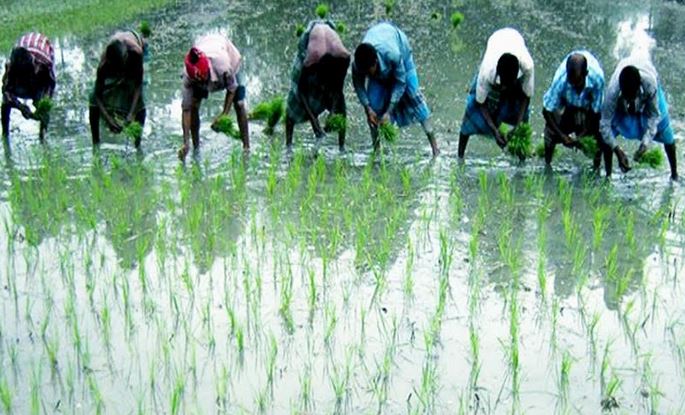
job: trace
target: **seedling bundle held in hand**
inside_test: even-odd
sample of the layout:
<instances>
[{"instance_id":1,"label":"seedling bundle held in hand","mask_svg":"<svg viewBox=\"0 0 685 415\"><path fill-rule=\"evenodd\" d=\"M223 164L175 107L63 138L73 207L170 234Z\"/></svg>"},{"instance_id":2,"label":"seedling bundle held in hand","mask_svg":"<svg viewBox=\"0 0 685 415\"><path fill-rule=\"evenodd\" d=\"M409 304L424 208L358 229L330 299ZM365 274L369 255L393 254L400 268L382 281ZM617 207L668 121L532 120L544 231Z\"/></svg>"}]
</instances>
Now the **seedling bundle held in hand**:
<instances>
[{"instance_id":1,"label":"seedling bundle held in hand","mask_svg":"<svg viewBox=\"0 0 685 415\"><path fill-rule=\"evenodd\" d=\"M585 156L589 158L594 158L596 154L599 150L599 146L595 137L591 136L583 136L578 139L578 147Z\"/></svg>"},{"instance_id":2,"label":"seedling bundle held in hand","mask_svg":"<svg viewBox=\"0 0 685 415\"><path fill-rule=\"evenodd\" d=\"M49 115L54 105L52 99L48 97L41 98L36 104L36 109L34 114L36 119L42 122L47 123L49 120Z\"/></svg>"},{"instance_id":3,"label":"seedling bundle held in hand","mask_svg":"<svg viewBox=\"0 0 685 415\"><path fill-rule=\"evenodd\" d=\"M237 139L241 139L240 131L236 128L235 123L233 119L227 115L222 115L217 118L216 122L211 126L213 131L222 133L232 138Z\"/></svg>"},{"instance_id":4,"label":"seedling bundle held in hand","mask_svg":"<svg viewBox=\"0 0 685 415\"><path fill-rule=\"evenodd\" d=\"M285 112L285 105L283 97L278 96L271 100L263 102L257 105L250 114L249 118L252 120L263 120L267 122L267 127L265 131L268 135L272 134L275 127L281 119Z\"/></svg>"},{"instance_id":5,"label":"seedling bundle held in hand","mask_svg":"<svg viewBox=\"0 0 685 415\"><path fill-rule=\"evenodd\" d=\"M396 142L399 136L399 129L391 123L387 122L380 125L378 129L379 138L383 141L390 143Z\"/></svg>"},{"instance_id":6,"label":"seedling bundle held in hand","mask_svg":"<svg viewBox=\"0 0 685 415\"><path fill-rule=\"evenodd\" d=\"M347 121L345 116L339 114L335 114L328 117L325 124L324 130L327 132L345 132L347 128Z\"/></svg>"},{"instance_id":7,"label":"seedling bundle held in hand","mask_svg":"<svg viewBox=\"0 0 685 415\"><path fill-rule=\"evenodd\" d=\"M500 127L500 133L503 135L508 136L507 149L509 153L523 161L527 158L530 158L533 154L533 149L531 137L532 137L532 130L529 123L521 123L521 124L512 130L510 130L504 123Z\"/></svg>"},{"instance_id":8,"label":"seedling bundle held in hand","mask_svg":"<svg viewBox=\"0 0 685 415\"><path fill-rule=\"evenodd\" d=\"M647 167L655 169L659 168L663 165L664 161L664 157L661 149L657 147L654 147L644 153L637 161L640 166Z\"/></svg>"},{"instance_id":9,"label":"seedling bundle held in hand","mask_svg":"<svg viewBox=\"0 0 685 415\"><path fill-rule=\"evenodd\" d=\"M122 131L124 135L131 139L138 139L142 136L143 132L143 128L141 124L137 121L133 121L124 127Z\"/></svg>"}]
</instances>

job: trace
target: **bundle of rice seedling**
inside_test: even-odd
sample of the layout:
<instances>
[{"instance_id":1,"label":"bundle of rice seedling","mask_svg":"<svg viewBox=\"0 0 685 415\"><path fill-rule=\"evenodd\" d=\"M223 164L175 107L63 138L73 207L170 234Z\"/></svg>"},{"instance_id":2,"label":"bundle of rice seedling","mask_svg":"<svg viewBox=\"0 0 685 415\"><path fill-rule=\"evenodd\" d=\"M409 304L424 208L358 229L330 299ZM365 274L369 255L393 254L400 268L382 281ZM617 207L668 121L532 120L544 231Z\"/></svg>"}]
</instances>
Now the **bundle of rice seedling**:
<instances>
[{"instance_id":1,"label":"bundle of rice seedling","mask_svg":"<svg viewBox=\"0 0 685 415\"><path fill-rule=\"evenodd\" d=\"M451 16L450 20L452 25L452 28L455 29L462 23L464 19L464 15L462 13L458 12L454 12Z\"/></svg>"},{"instance_id":2,"label":"bundle of rice seedling","mask_svg":"<svg viewBox=\"0 0 685 415\"><path fill-rule=\"evenodd\" d=\"M297 23L295 27L295 34L297 38L301 37L304 33L306 29L304 25L300 23Z\"/></svg>"},{"instance_id":3,"label":"bundle of rice seedling","mask_svg":"<svg viewBox=\"0 0 685 415\"><path fill-rule=\"evenodd\" d=\"M320 18L323 19L328 15L329 11L329 6L326 4L320 4L316 7L315 11L316 15Z\"/></svg>"},{"instance_id":4,"label":"bundle of rice seedling","mask_svg":"<svg viewBox=\"0 0 685 415\"><path fill-rule=\"evenodd\" d=\"M379 138L383 141L387 142L392 143L396 142L399 135L399 129L391 123L387 122L380 125L378 129Z\"/></svg>"},{"instance_id":5,"label":"bundle of rice seedling","mask_svg":"<svg viewBox=\"0 0 685 415\"><path fill-rule=\"evenodd\" d=\"M273 133L274 128L282 118L285 112L285 103L282 97L278 96L271 100L263 102L255 106L249 117L252 120L265 120L267 123L267 127L265 131L269 135Z\"/></svg>"},{"instance_id":6,"label":"bundle of rice seedling","mask_svg":"<svg viewBox=\"0 0 685 415\"><path fill-rule=\"evenodd\" d=\"M144 20L140 23L139 30L140 33L143 37L148 38L152 35L151 27L149 23L149 22Z\"/></svg>"},{"instance_id":7,"label":"bundle of rice seedling","mask_svg":"<svg viewBox=\"0 0 685 415\"><path fill-rule=\"evenodd\" d=\"M578 147L585 156L589 158L594 159L595 155L599 150L599 146L595 137L589 136L583 136L578 139Z\"/></svg>"},{"instance_id":8,"label":"bundle of rice seedling","mask_svg":"<svg viewBox=\"0 0 685 415\"><path fill-rule=\"evenodd\" d=\"M531 136L532 138L532 130L529 123L522 123L513 130L513 131L509 133L509 139L507 143L507 149L509 153L523 161L533 155L533 150Z\"/></svg>"},{"instance_id":9,"label":"bundle of rice seedling","mask_svg":"<svg viewBox=\"0 0 685 415\"><path fill-rule=\"evenodd\" d=\"M54 105L52 99L48 97L44 97L37 102L35 106L36 108L34 114L39 121L47 123L49 120L49 115Z\"/></svg>"},{"instance_id":10,"label":"bundle of rice seedling","mask_svg":"<svg viewBox=\"0 0 685 415\"><path fill-rule=\"evenodd\" d=\"M642 166L648 167L656 169L662 166L664 162L664 157L661 149L657 147L653 147L653 148L647 151L639 158L638 163Z\"/></svg>"},{"instance_id":11,"label":"bundle of rice seedling","mask_svg":"<svg viewBox=\"0 0 685 415\"><path fill-rule=\"evenodd\" d=\"M345 132L347 125L346 117L340 114L333 114L328 117L325 124L324 130L327 132Z\"/></svg>"},{"instance_id":12,"label":"bundle of rice seedling","mask_svg":"<svg viewBox=\"0 0 685 415\"><path fill-rule=\"evenodd\" d=\"M343 35L347 32L347 27L345 23L341 22L339 22L336 26L336 30L338 34Z\"/></svg>"},{"instance_id":13,"label":"bundle of rice seedling","mask_svg":"<svg viewBox=\"0 0 685 415\"><path fill-rule=\"evenodd\" d=\"M143 132L143 128L141 124L137 121L133 121L124 127L122 131L124 135L132 139L138 139L142 137Z\"/></svg>"},{"instance_id":14,"label":"bundle of rice seedling","mask_svg":"<svg viewBox=\"0 0 685 415\"><path fill-rule=\"evenodd\" d=\"M228 136L235 139L242 139L239 129L236 128L234 120L227 115L221 115L212 126L212 129L216 132L223 133Z\"/></svg>"}]
</instances>

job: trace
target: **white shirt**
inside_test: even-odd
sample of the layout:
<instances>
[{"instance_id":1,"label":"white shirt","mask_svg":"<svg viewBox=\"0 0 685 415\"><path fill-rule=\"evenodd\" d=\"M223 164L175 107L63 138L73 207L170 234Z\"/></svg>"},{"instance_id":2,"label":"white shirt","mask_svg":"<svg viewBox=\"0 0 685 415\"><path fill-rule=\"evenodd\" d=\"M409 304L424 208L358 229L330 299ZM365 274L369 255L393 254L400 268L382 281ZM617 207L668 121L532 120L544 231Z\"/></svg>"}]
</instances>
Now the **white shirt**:
<instances>
[{"instance_id":1,"label":"white shirt","mask_svg":"<svg viewBox=\"0 0 685 415\"><path fill-rule=\"evenodd\" d=\"M499 83L499 79L497 73L497 66L500 58L506 53L513 55L519 60L519 78L521 81L523 91L528 98L532 97L534 90L534 62L527 48L523 38L519 32L512 28L504 28L493 33L488 40L486 50L479 71L476 88L476 101L481 104L484 104L493 86Z\"/></svg>"}]
</instances>

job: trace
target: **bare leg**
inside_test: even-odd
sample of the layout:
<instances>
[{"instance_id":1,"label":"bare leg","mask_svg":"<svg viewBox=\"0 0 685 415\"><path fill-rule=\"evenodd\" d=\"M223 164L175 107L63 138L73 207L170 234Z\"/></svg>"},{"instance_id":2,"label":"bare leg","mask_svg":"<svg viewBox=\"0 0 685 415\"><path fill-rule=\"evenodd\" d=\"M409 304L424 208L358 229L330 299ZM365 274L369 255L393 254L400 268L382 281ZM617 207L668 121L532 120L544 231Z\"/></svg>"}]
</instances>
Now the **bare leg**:
<instances>
[{"instance_id":1,"label":"bare leg","mask_svg":"<svg viewBox=\"0 0 685 415\"><path fill-rule=\"evenodd\" d=\"M424 131L431 146L433 157L437 157L440 153L432 126L430 119L427 119L421 123L421 125Z\"/></svg>"},{"instance_id":2,"label":"bare leg","mask_svg":"<svg viewBox=\"0 0 685 415\"><path fill-rule=\"evenodd\" d=\"M199 133L200 127L199 106L191 108L191 135L194 149L198 149L200 144L200 140Z\"/></svg>"},{"instance_id":3,"label":"bare leg","mask_svg":"<svg viewBox=\"0 0 685 415\"><path fill-rule=\"evenodd\" d=\"M458 150L458 157L462 159L464 158L465 152L470 136L462 134L461 133L459 137Z\"/></svg>"},{"instance_id":4,"label":"bare leg","mask_svg":"<svg viewBox=\"0 0 685 415\"><path fill-rule=\"evenodd\" d=\"M2 113L1 117L2 119L2 135L4 139L8 139L9 137L10 114L12 108L10 104L4 101L3 101L1 109Z\"/></svg>"},{"instance_id":5,"label":"bare leg","mask_svg":"<svg viewBox=\"0 0 685 415\"><path fill-rule=\"evenodd\" d=\"M146 111L147 110L143 109L136 115L136 121L142 126L140 127L144 127L146 119ZM142 129L141 132L141 136L136 137L135 140L135 148L140 149L142 137Z\"/></svg>"},{"instance_id":6,"label":"bare leg","mask_svg":"<svg viewBox=\"0 0 685 415\"><path fill-rule=\"evenodd\" d=\"M100 141L100 109L94 106L89 107L89 118L93 145L95 146L99 145Z\"/></svg>"},{"instance_id":7,"label":"bare leg","mask_svg":"<svg viewBox=\"0 0 685 415\"><path fill-rule=\"evenodd\" d=\"M242 140L244 150L249 150L250 146L249 133L249 127L247 110L244 99L235 103L234 106L236 113Z\"/></svg>"},{"instance_id":8,"label":"bare leg","mask_svg":"<svg viewBox=\"0 0 685 415\"><path fill-rule=\"evenodd\" d=\"M286 146L289 151L292 147L292 144L295 124L294 120L288 115L286 115Z\"/></svg>"},{"instance_id":9,"label":"bare leg","mask_svg":"<svg viewBox=\"0 0 685 415\"><path fill-rule=\"evenodd\" d=\"M664 148L670 165L671 171L671 180L677 181L679 177L678 175L677 168L676 143L666 145L665 143Z\"/></svg>"},{"instance_id":10,"label":"bare leg","mask_svg":"<svg viewBox=\"0 0 685 415\"><path fill-rule=\"evenodd\" d=\"M369 124L373 148L374 152L378 152L380 149L380 143L378 127Z\"/></svg>"}]
</instances>

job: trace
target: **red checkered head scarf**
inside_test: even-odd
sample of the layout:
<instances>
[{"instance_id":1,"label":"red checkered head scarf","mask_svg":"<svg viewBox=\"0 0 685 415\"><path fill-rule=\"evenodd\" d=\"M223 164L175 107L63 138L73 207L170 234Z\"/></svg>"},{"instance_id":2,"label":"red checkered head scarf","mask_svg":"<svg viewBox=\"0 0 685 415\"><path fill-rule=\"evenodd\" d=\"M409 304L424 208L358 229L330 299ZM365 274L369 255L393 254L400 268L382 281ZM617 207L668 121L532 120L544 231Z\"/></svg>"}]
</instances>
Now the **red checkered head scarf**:
<instances>
[{"instance_id":1,"label":"red checkered head scarf","mask_svg":"<svg viewBox=\"0 0 685 415\"><path fill-rule=\"evenodd\" d=\"M185 58L185 66L187 75L191 80L204 82L208 80L210 75L210 65L209 60L203 52L195 47L192 47Z\"/></svg>"}]
</instances>

